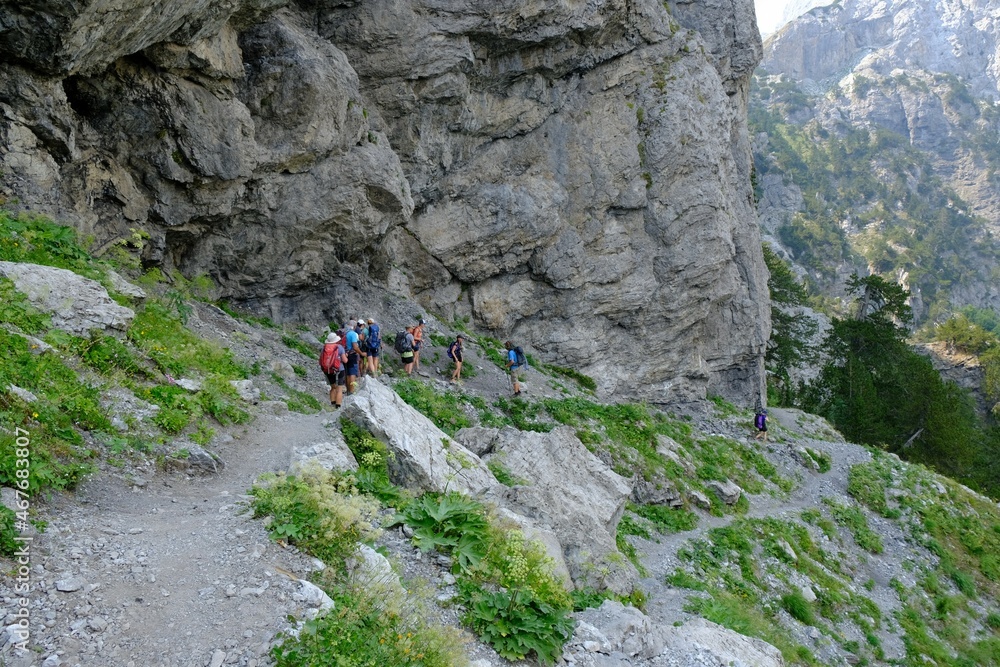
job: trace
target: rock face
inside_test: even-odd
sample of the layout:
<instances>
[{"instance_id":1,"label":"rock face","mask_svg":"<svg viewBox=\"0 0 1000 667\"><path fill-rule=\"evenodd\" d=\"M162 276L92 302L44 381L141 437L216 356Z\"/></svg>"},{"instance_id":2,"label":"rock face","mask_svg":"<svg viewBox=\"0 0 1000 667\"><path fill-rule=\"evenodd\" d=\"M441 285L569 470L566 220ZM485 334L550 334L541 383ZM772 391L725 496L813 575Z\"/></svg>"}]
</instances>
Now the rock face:
<instances>
[{"instance_id":1,"label":"rock face","mask_svg":"<svg viewBox=\"0 0 1000 667\"><path fill-rule=\"evenodd\" d=\"M625 387L652 401L691 400L711 392L749 404L763 387L762 355L769 332L766 280L751 193L746 111L749 78L762 53L751 1L662 3L656 0L551 3L523 0L506 4L417 0L363 2L88 0L71 4L41 1L0 7L0 196L68 221L106 247L140 229L149 234L143 260L216 279L225 298L259 309L278 320L344 317L335 305L358 291L370 301L382 290L412 298L445 319L470 316L479 328L520 341L543 361L588 368L605 395ZM608 342L625 335L658 341L642 356Z\"/></svg>"}]
</instances>

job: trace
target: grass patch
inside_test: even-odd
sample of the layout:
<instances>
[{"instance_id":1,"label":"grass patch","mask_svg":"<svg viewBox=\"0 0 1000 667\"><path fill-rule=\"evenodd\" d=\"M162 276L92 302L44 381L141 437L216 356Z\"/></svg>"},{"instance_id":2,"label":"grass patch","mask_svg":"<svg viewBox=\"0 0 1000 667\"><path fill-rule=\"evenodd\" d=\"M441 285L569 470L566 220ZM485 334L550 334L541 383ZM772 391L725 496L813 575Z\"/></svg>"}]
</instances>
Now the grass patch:
<instances>
[{"instance_id":1,"label":"grass patch","mask_svg":"<svg viewBox=\"0 0 1000 667\"><path fill-rule=\"evenodd\" d=\"M824 498L823 502L829 507L836 522L850 531L857 545L868 552L875 554L881 554L884 549L881 537L870 528L866 518L860 508L843 505L830 498Z\"/></svg>"},{"instance_id":2,"label":"grass patch","mask_svg":"<svg viewBox=\"0 0 1000 667\"><path fill-rule=\"evenodd\" d=\"M574 381L579 387L590 392L596 391L597 387L596 381L592 378L574 369L550 364L543 364L542 368L554 375L564 377Z\"/></svg>"},{"instance_id":3,"label":"grass patch","mask_svg":"<svg viewBox=\"0 0 1000 667\"><path fill-rule=\"evenodd\" d=\"M814 656L793 640L787 630L783 629L774 617L765 613L738 596L726 591L713 591L710 598L692 598L685 606L685 611L696 613L709 620L744 635L760 638L776 647L789 664L819 665Z\"/></svg>"},{"instance_id":4,"label":"grass patch","mask_svg":"<svg viewBox=\"0 0 1000 667\"><path fill-rule=\"evenodd\" d=\"M493 474L500 483L506 486L511 487L528 485L529 481L514 476L503 464L503 463L495 458L487 462L487 467Z\"/></svg>"},{"instance_id":5,"label":"grass patch","mask_svg":"<svg viewBox=\"0 0 1000 667\"><path fill-rule=\"evenodd\" d=\"M297 337L287 334L283 334L281 337L282 342L288 347L310 358L318 358L320 352Z\"/></svg>"},{"instance_id":6,"label":"grass patch","mask_svg":"<svg viewBox=\"0 0 1000 667\"><path fill-rule=\"evenodd\" d=\"M816 625L816 617L811 604L803 595L801 591L795 590L790 593L783 595L780 600L781 607L786 611L794 618L805 625L812 626Z\"/></svg>"},{"instance_id":7,"label":"grass patch","mask_svg":"<svg viewBox=\"0 0 1000 667\"><path fill-rule=\"evenodd\" d=\"M682 508L674 508L663 505L637 505L629 502L626 509L648 521L657 532L664 534L669 534L693 530L698 525L698 514Z\"/></svg>"},{"instance_id":8,"label":"grass patch","mask_svg":"<svg viewBox=\"0 0 1000 667\"><path fill-rule=\"evenodd\" d=\"M394 390L405 402L426 416L439 428L449 435L453 435L460 429L471 426L472 422L466 414L463 405L463 401L459 394L451 392L440 394L430 387L413 378L407 378L394 384Z\"/></svg>"},{"instance_id":9,"label":"grass patch","mask_svg":"<svg viewBox=\"0 0 1000 667\"><path fill-rule=\"evenodd\" d=\"M219 376L226 379L243 379L250 376L249 369L235 359L230 351L212 342L200 338L185 327L180 317L163 303L154 299L149 301L139 309L127 333L127 338L165 374L181 377L189 373Z\"/></svg>"}]
</instances>

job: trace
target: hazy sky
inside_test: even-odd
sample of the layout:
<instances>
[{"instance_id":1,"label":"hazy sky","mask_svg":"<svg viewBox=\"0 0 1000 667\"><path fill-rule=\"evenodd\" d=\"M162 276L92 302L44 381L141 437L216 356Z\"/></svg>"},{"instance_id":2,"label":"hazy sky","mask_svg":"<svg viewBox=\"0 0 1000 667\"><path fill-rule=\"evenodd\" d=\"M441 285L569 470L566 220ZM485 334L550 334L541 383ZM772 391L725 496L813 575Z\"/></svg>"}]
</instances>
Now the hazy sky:
<instances>
[{"instance_id":1,"label":"hazy sky","mask_svg":"<svg viewBox=\"0 0 1000 667\"><path fill-rule=\"evenodd\" d=\"M755 4L757 20L760 31L763 36L768 35L776 29L781 18L783 10L789 0L755 0Z\"/></svg>"}]
</instances>

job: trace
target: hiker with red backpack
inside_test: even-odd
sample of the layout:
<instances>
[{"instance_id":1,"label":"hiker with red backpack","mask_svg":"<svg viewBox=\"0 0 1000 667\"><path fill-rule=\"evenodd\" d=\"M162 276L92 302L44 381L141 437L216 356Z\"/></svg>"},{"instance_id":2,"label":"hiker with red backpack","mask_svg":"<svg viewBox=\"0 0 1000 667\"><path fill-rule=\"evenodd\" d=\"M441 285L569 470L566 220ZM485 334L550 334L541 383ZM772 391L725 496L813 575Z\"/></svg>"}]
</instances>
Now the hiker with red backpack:
<instances>
[{"instance_id":1,"label":"hiker with red backpack","mask_svg":"<svg viewBox=\"0 0 1000 667\"><path fill-rule=\"evenodd\" d=\"M319 364L330 385L330 391L329 395L331 404L335 408L340 408L343 401L343 390L345 383L345 367L347 356L344 348L340 343L342 339L336 332L331 332L327 337L322 351L320 355Z\"/></svg>"}]
</instances>

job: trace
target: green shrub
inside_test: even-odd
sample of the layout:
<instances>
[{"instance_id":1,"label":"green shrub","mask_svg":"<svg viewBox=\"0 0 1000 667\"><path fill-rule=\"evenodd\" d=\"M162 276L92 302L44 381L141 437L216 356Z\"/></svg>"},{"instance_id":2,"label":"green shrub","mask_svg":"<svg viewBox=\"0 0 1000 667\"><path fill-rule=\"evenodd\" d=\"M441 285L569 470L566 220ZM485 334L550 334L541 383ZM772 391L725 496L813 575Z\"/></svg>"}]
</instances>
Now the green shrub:
<instances>
[{"instance_id":1,"label":"green shrub","mask_svg":"<svg viewBox=\"0 0 1000 667\"><path fill-rule=\"evenodd\" d=\"M456 630L426 622L430 614L415 609L406 614L395 610L384 598L356 588L339 588L329 591L336 607L327 614L307 622L296 637L287 637L270 651L277 667L324 667L331 664L340 667L391 667L399 665L418 665L424 667L463 667L469 663L462 648L463 639Z\"/></svg>"},{"instance_id":2,"label":"green shrub","mask_svg":"<svg viewBox=\"0 0 1000 667\"><path fill-rule=\"evenodd\" d=\"M812 626L816 624L816 618L812 606L800 591L796 590L781 597L781 606L794 618L804 624Z\"/></svg>"},{"instance_id":3,"label":"green shrub","mask_svg":"<svg viewBox=\"0 0 1000 667\"><path fill-rule=\"evenodd\" d=\"M456 492L445 494L427 493L406 507L399 518L414 529L413 543L426 552L433 549L454 555L456 568L460 571L468 571L478 565L486 553L488 524L485 506Z\"/></svg>"},{"instance_id":4,"label":"green shrub","mask_svg":"<svg viewBox=\"0 0 1000 667\"><path fill-rule=\"evenodd\" d=\"M569 616L573 601L553 572L552 562L540 544L526 539L518 528L488 516L485 506L458 493L438 494L429 493L408 505L398 516L414 529L414 542L423 549L436 549L452 555L459 578L460 595L467 609L465 621L503 656L511 660L522 659L533 651L540 661L549 664L555 660L572 631L573 623Z\"/></svg>"},{"instance_id":5,"label":"green shrub","mask_svg":"<svg viewBox=\"0 0 1000 667\"><path fill-rule=\"evenodd\" d=\"M475 588L468 591L466 595L468 609L466 620L485 642L489 643L504 658L510 660L521 660L533 652L542 664L551 665L561 656L563 646L572 634L574 622L569 613L569 609L544 602L524 590L503 590L492 592Z\"/></svg>"},{"instance_id":6,"label":"green shrub","mask_svg":"<svg viewBox=\"0 0 1000 667\"><path fill-rule=\"evenodd\" d=\"M506 486L511 487L527 485L528 481L516 477L504 466L502 462L495 458L487 462L487 467L494 475L499 482Z\"/></svg>"},{"instance_id":7,"label":"green shrub","mask_svg":"<svg viewBox=\"0 0 1000 667\"><path fill-rule=\"evenodd\" d=\"M14 511L0 504L0 555L9 558L20 548L21 544L14 539L20 534L15 526L16 520L16 515Z\"/></svg>"},{"instance_id":8,"label":"green shrub","mask_svg":"<svg viewBox=\"0 0 1000 667\"><path fill-rule=\"evenodd\" d=\"M343 568L346 560L355 550L357 542L370 542L380 534L372 523L378 512L378 503L358 493L352 484L354 479L336 476L317 465L303 472L300 477L277 475L266 486L256 485L251 490L254 518L273 517L268 529L273 538L287 540L321 559L338 571Z\"/></svg>"},{"instance_id":9,"label":"green shrub","mask_svg":"<svg viewBox=\"0 0 1000 667\"><path fill-rule=\"evenodd\" d=\"M87 364L102 374L107 374L117 370L130 375L138 375L143 374L143 370L131 350L120 340L112 336L93 335L89 340L81 340L75 350Z\"/></svg>"}]
</instances>

